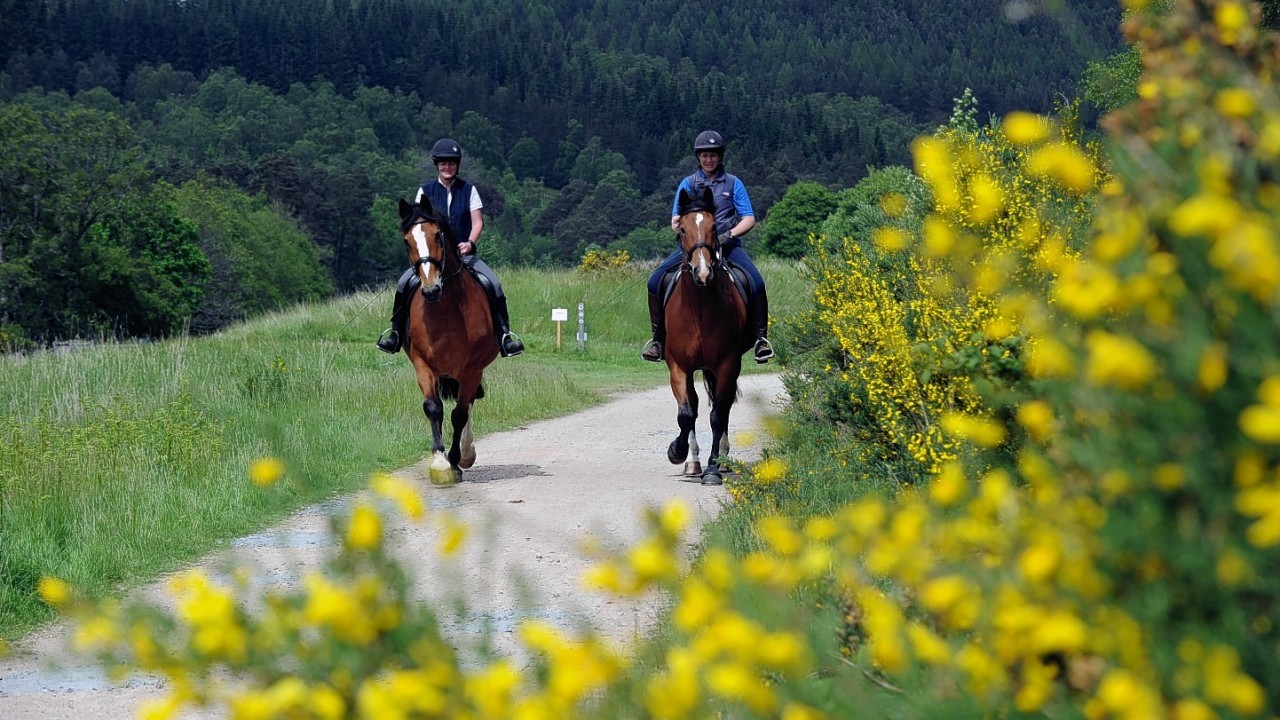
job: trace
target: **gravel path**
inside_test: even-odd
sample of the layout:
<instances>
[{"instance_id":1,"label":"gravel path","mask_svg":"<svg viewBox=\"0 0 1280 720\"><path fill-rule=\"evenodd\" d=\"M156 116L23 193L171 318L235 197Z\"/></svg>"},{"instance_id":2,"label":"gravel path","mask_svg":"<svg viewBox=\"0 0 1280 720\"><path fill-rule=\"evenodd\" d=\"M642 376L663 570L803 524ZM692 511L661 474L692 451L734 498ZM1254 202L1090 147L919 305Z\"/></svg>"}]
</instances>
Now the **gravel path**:
<instances>
[{"instance_id":1,"label":"gravel path","mask_svg":"<svg viewBox=\"0 0 1280 720\"><path fill-rule=\"evenodd\" d=\"M478 460L460 485L450 488L431 487L419 465L398 472L418 481L432 509L448 509L471 529L466 545L448 561L438 555L439 531L434 526L394 524L387 529L390 544L413 571L417 592L435 608L447 608L450 600L463 599L469 612L442 617L445 630L465 650L489 626L499 652L515 654L514 629L521 618L538 617L570 631L586 624L622 643L647 629L660 611L660 599L626 601L583 590L580 577L591 561L579 550L587 539L619 547L643 536L642 509L682 497L694 508L695 526L714 516L728 497L725 489L680 481L680 468L666 461L666 446L675 435L675 402L666 386L623 396L597 408L477 439ZM160 680L140 676L112 685L97 668L84 666L62 653L67 629L55 624L19 642L13 655L0 661L0 720L52 719L101 720L133 717L137 703L162 693ZM347 497L302 511L271 530L233 542L230 549L200 561L215 573L229 562L250 562L261 570L261 584L288 587L297 583L306 569L319 565L333 541L327 534L329 512L346 508ZM731 415L730 439L753 438L746 445L733 448L732 457L749 461L758 457L765 417L778 411L785 395L778 375L752 375L741 378L742 394ZM710 439L705 398L697 429L704 460ZM158 600L163 580L139 591ZM185 718L205 717L191 712Z\"/></svg>"}]
</instances>

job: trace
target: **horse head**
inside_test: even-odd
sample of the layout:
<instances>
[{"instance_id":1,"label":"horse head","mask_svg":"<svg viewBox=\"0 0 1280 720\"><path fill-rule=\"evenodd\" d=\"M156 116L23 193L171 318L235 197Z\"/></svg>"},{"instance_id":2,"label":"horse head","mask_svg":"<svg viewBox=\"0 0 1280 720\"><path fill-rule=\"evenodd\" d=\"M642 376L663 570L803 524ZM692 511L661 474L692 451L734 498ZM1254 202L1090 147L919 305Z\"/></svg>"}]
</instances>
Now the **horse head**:
<instances>
[{"instance_id":1,"label":"horse head","mask_svg":"<svg viewBox=\"0 0 1280 720\"><path fill-rule=\"evenodd\" d=\"M714 198L710 187L705 187L701 195L697 197L686 190L681 190L678 203L679 227L677 235L685 256L685 266L697 285L706 287L714 280L714 269L723 261L717 235L714 208Z\"/></svg>"},{"instance_id":2,"label":"horse head","mask_svg":"<svg viewBox=\"0 0 1280 720\"><path fill-rule=\"evenodd\" d=\"M438 302L446 279L446 266L452 265L460 267L456 246L452 241L447 224L437 213L425 196L417 203L411 203L402 198L398 201L403 238L407 248L409 260L421 282L421 291L428 302Z\"/></svg>"}]
</instances>

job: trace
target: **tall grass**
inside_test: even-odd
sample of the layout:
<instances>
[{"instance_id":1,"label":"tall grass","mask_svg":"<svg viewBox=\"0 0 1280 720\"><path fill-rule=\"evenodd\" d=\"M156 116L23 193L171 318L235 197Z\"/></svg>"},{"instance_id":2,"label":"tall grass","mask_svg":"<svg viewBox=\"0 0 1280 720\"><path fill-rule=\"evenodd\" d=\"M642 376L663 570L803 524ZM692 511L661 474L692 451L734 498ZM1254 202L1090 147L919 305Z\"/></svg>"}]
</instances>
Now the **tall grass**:
<instances>
[{"instance_id":1,"label":"tall grass","mask_svg":"<svg viewBox=\"0 0 1280 720\"><path fill-rule=\"evenodd\" d=\"M390 310L390 291L357 293L323 304L298 307L240 324L214 336L152 343L104 344L67 354L0 357L0 636L14 638L52 616L34 592L39 577L54 574L95 597L114 593L190 561L230 539L260 529L303 506L358 488L372 471L408 466L426 454L430 441L419 393L406 357L384 355L373 346ZM633 266L602 275L575 271L503 270L514 328L528 348L521 357L496 361L486 373L487 395L476 408L475 429L481 435L586 408L622 391L665 385L665 366L639 361L637 352L649 333L644 283L649 268ZM760 265L770 284L775 316L805 306L808 290L791 265L766 261ZM246 467L262 455L282 458L289 470L284 482L271 492L257 492L247 480ZM581 352L577 344L577 306L584 303L587 343ZM569 309L558 350L552 307Z\"/></svg>"}]
</instances>

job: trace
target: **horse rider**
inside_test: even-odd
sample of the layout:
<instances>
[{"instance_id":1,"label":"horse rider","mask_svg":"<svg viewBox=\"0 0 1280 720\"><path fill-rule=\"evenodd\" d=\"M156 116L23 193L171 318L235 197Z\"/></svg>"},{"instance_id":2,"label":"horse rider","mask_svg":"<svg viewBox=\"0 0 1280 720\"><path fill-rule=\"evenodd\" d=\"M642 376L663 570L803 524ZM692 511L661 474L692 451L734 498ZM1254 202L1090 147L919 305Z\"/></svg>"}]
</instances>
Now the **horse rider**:
<instances>
[{"instance_id":1,"label":"horse rider","mask_svg":"<svg viewBox=\"0 0 1280 720\"><path fill-rule=\"evenodd\" d=\"M695 173L683 179L676 190L671 221L673 231L679 231L679 200L682 189L695 197L701 195L706 187L711 187L714 196L716 229L723 257L746 272L750 280L750 312L757 338L754 347L754 357L757 363L765 363L775 354L768 339L768 301L763 278L743 248L741 238L755 226L756 220L746 188L739 178L725 171L723 165L725 146L722 136L717 131L707 130L697 135L692 147L700 168ZM663 277L684 261L684 251L678 248L653 271L648 281L648 304L653 336L642 349L641 358L656 363L662 359L665 334L661 288Z\"/></svg>"},{"instance_id":2,"label":"horse rider","mask_svg":"<svg viewBox=\"0 0 1280 720\"><path fill-rule=\"evenodd\" d=\"M431 158L437 169L437 178L422 185L414 201L419 203L425 195L435 210L444 212L453 238L466 238L457 245L463 264L471 270L489 296L492 319L499 342L501 357L517 356L525 350L521 339L511 332L506 298L496 274L475 254L477 241L483 229L482 200L476 186L457 176L462 156L460 147L456 141L447 138L436 141L432 149ZM401 350L404 326L407 319L409 286L416 273L412 267L400 277L394 298L390 329L384 332L377 342L379 349L393 354Z\"/></svg>"}]
</instances>

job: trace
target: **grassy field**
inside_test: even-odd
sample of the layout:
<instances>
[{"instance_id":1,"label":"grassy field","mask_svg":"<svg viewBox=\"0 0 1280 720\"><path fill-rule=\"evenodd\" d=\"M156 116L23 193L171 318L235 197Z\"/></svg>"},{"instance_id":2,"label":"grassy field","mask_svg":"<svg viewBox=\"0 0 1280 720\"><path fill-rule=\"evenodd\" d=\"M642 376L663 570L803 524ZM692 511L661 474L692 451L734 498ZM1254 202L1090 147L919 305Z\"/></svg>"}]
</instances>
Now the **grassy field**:
<instances>
[{"instance_id":1,"label":"grassy field","mask_svg":"<svg viewBox=\"0 0 1280 720\"><path fill-rule=\"evenodd\" d=\"M56 575L95 597L116 593L192 560L231 539L265 527L298 508L360 487L372 471L408 466L426 454L430 438L407 357L384 355L373 346L390 310L390 291L359 293L324 304L299 307L248 322L214 336L161 342L99 345L69 353L0 358L0 637L14 638L52 617L34 593L42 575ZM521 357L497 361L486 374L487 395L474 416L479 436L602 403L614 393L666 384L665 366L641 362L637 353L649 333L644 286L647 267L629 267L605 274L517 269L500 271L510 302L513 326L528 347ZM775 318L804 306L809 296L793 264L765 261L760 266L767 279ZM246 468L256 457L279 456L289 469L284 482L271 492L258 492L246 478ZM575 339L578 303L584 303L588 341L580 352ZM552 307L569 309L558 350ZM748 373L778 369L748 362Z\"/></svg>"}]
</instances>

